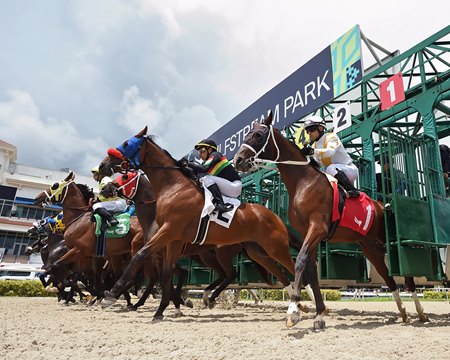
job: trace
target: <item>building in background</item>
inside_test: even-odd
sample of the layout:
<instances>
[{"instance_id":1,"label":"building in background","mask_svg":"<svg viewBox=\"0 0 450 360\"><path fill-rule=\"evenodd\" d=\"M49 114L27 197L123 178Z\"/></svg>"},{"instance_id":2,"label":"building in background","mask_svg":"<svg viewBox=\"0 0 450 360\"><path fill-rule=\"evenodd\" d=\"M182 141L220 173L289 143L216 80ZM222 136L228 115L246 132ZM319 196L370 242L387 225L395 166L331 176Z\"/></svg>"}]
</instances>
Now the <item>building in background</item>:
<instances>
[{"instance_id":1,"label":"building in background","mask_svg":"<svg viewBox=\"0 0 450 360\"><path fill-rule=\"evenodd\" d=\"M44 208L34 206L34 198L41 192L57 182L65 178L70 171L69 169L51 170L16 163L17 155L17 147L0 139L0 262L17 262L26 263L31 259L24 254L26 247L33 241L26 236L26 232L35 220L54 215L61 211L61 207L55 206ZM97 185L93 179L87 176L77 175L76 181L87 185L97 191Z\"/></svg>"}]
</instances>

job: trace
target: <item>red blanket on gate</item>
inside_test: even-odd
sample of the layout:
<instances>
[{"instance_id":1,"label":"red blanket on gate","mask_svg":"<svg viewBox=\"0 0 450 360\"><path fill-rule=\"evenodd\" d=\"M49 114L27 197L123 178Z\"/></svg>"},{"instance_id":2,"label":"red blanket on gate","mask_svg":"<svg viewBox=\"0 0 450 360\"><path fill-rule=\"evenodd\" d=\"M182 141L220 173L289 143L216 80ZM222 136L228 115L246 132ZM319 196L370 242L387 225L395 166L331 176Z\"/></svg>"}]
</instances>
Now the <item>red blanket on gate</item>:
<instances>
[{"instance_id":1,"label":"red blanket on gate","mask_svg":"<svg viewBox=\"0 0 450 360\"><path fill-rule=\"evenodd\" d=\"M331 183L334 191L332 222L340 220L339 226L348 228L365 236L370 230L373 223L375 208L372 199L362 192L358 198L345 199L344 207L342 217L339 213L338 207L339 199L339 190L336 182Z\"/></svg>"}]
</instances>

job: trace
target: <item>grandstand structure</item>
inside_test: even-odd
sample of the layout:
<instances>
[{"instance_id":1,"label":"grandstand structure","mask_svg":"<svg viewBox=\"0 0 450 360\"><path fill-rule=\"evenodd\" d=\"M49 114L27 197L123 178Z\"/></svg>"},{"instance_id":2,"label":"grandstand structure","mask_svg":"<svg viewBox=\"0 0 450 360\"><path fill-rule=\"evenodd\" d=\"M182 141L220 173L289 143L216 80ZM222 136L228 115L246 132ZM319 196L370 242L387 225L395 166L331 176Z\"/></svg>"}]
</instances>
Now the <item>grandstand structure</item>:
<instances>
[{"instance_id":1,"label":"grandstand structure","mask_svg":"<svg viewBox=\"0 0 450 360\"><path fill-rule=\"evenodd\" d=\"M58 170L41 168L17 163L17 146L6 142L0 139L0 262L17 263L28 263L31 259L23 253L32 240L25 233L35 220L54 215L60 212L61 208L57 206L49 207L44 209L33 205L35 196L56 182L67 176L68 169L62 169ZM96 182L88 176L77 175L77 182L84 183L96 189Z\"/></svg>"}]
</instances>

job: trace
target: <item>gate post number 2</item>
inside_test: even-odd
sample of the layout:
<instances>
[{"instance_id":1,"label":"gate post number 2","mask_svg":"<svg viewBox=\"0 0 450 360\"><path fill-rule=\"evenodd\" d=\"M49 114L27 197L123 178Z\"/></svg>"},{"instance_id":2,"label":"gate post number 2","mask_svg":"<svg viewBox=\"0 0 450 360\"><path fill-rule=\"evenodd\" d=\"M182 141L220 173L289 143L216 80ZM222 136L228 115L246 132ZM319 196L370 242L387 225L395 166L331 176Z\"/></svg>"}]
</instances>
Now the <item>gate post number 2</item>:
<instances>
[{"instance_id":1,"label":"gate post number 2","mask_svg":"<svg viewBox=\"0 0 450 360\"><path fill-rule=\"evenodd\" d=\"M379 84L380 97L381 103L381 110L383 111L405 100L405 95L403 81L402 77L402 73L397 73Z\"/></svg>"}]
</instances>

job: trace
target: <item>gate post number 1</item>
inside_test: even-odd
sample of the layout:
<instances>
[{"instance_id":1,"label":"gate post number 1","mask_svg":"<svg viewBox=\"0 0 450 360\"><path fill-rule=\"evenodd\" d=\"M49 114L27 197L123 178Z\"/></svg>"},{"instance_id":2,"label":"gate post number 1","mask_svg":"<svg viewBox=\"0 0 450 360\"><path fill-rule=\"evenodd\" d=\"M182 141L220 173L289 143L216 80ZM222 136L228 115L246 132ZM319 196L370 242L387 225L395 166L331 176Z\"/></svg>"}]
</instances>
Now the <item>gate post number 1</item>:
<instances>
[{"instance_id":1,"label":"gate post number 1","mask_svg":"<svg viewBox=\"0 0 450 360\"><path fill-rule=\"evenodd\" d=\"M405 95L403 81L402 77L402 73L397 73L379 84L380 97L381 103L381 110L383 111L405 100Z\"/></svg>"}]
</instances>

